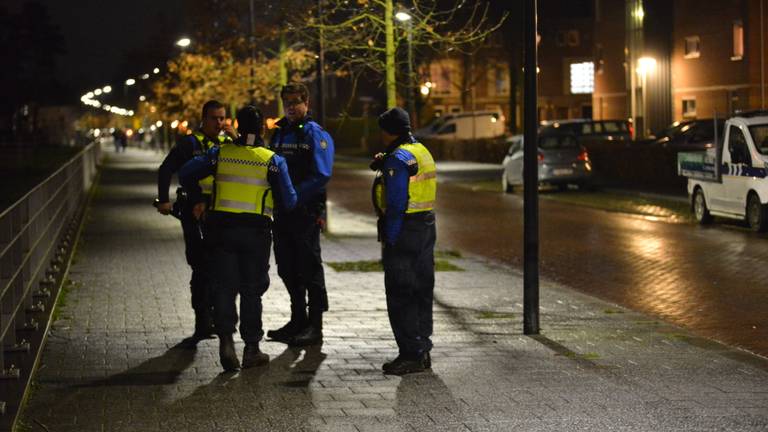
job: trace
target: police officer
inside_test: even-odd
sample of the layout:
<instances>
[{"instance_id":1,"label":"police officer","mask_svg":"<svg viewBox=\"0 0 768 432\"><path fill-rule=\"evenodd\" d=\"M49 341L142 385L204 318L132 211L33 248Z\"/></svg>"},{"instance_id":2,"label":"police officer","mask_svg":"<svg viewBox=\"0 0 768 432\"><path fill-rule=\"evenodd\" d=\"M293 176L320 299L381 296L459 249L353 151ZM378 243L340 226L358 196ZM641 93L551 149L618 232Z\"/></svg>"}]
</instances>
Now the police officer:
<instances>
[{"instance_id":1,"label":"police officer","mask_svg":"<svg viewBox=\"0 0 768 432\"><path fill-rule=\"evenodd\" d=\"M431 337L433 328L432 313L434 282L434 247L436 239L434 204L436 193L436 166L430 152L411 135L409 114L400 108L392 108L379 117L382 140L387 149L378 155L370 167L378 172L373 187L374 208L379 218L379 238L383 245L382 251L388 316L399 350L397 358L383 365L383 373L398 375L419 372L431 367L430 351L432 347Z\"/></svg>"},{"instance_id":2,"label":"police officer","mask_svg":"<svg viewBox=\"0 0 768 432\"><path fill-rule=\"evenodd\" d=\"M326 192L325 187L331 175L334 152L333 141L328 133L308 116L309 93L303 84L288 84L281 89L281 96L286 112L286 116L277 122L278 129L271 138L270 148L286 159L291 178L299 197L298 205L292 212L276 215L274 227L275 245L275 256L279 275L287 288L291 302L291 319L280 329L268 331L267 336L274 340L297 346L311 345L322 341L322 315L328 308L319 237L325 205Z\"/></svg>"},{"instance_id":3,"label":"police officer","mask_svg":"<svg viewBox=\"0 0 768 432\"><path fill-rule=\"evenodd\" d=\"M164 215L170 215L172 208L169 198L169 188L172 177L184 164L195 156L204 154L208 149L226 142L230 142L235 135L234 129L225 123L225 107L219 101L211 100L203 104L201 128L191 135L183 137L170 151L160 166L158 172L158 198L157 211ZM191 203L181 204L180 218L184 236L186 259L192 270L190 283L192 307L195 313L195 332L181 343L194 348L199 341L213 336L213 325L211 313L212 306L209 297L209 278L206 268L206 249L203 241L201 227L191 214ZM206 197L210 197L213 177L201 180L200 184ZM227 136L219 134L223 130Z\"/></svg>"},{"instance_id":4,"label":"police officer","mask_svg":"<svg viewBox=\"0 0 768 432\"><path fill-rule=\"evenodd\" d=\"M260 112L250 105L237 112L238 130L242 135L233 142L212 148L206 155L195 158L184 166L180 173L181 183L196 195L200 188L195 185L198 180L210 175L214 176L214 194L207 221L211 241L215 328L220 340L220 362L225 371L236 371L240 366L234 347L233 335L238 319L235 303L236 297L240 293L240 334L245 343L242 366L246 368L268 364L269 356L260 351L259 343L263 335L261 297L269 287L268 271L271 242L271 222L276 203L279 207L276 212L293 209L297 199L284 159L265 147L262 138L264 121ZM197 204L195 214L200 215L206 207Z\"/></svg>"}]
</instances>

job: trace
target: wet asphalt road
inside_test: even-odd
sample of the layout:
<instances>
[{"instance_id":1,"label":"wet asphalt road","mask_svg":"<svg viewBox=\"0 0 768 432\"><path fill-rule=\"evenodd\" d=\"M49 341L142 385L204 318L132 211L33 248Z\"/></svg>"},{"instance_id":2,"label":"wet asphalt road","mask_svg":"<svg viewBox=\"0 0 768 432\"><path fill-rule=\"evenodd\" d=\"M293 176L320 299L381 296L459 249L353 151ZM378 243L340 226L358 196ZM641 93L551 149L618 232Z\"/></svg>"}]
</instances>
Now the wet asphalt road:
<instances>
[{"instance_id":1,"label":"wet asphalt road","mask_svg":"<svg viewBox=\"0 0 768 432\"><path fill-rule=\"evenodd\" d=\"M540 206L541 276L567 285L581 291L687 328L701 335L768 357L768 236L751 232L735 224L719 223L706 227L690 224L673 223L542 200ZM522 269L523 207L522 194L507 194L488 192L472 192L447 180L438 186L438 247L478 255ZM364 214L371 214L370 189L372 174L358 170L335 170L329 189L329 198L335 205Z\"/></svg>"}]
</instances>

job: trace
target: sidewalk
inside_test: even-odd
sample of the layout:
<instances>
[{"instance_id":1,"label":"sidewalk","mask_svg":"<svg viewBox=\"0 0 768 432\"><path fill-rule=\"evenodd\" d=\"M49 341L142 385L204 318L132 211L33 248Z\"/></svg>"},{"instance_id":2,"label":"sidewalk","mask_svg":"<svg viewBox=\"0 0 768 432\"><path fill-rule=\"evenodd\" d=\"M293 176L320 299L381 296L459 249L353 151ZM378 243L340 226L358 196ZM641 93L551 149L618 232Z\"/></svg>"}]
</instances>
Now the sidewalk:
<instances>
[{"instance_id":1,"label":"sidewalk","mask_svg":"<svg viewBox=\"0 0 768 432\"><path fill-rule=\"evenodd\" d=\"M465 431L768 431L768 361L692 336L685 331L577 293L551 281L541 281L542 336L522 336L522 274L516 270L445 252L439 256L465 271L437 273L433 371L399 378L380 374L380 365L397 351L387 322L382 273L337 272L325 266L331 311L327 315L323 347L296 351L278 343L262 343L272 359L269 366L230 375L220 374L216 339L202 342L196 352L173 347L191 331L193 321L180 228L173 218L159 216L149 204L155 195L155 170L161 157L130 148L127 153L109 153L71 273L72 284L48 339L20 430L51 431ZM326 263L378 259L379 251L370 220L333 208L330 223L335 232L322 241ZM272 284L264 299L266 329L282 326L288 315L288 296L272 266Z\"/></svg>"}]
</instances>

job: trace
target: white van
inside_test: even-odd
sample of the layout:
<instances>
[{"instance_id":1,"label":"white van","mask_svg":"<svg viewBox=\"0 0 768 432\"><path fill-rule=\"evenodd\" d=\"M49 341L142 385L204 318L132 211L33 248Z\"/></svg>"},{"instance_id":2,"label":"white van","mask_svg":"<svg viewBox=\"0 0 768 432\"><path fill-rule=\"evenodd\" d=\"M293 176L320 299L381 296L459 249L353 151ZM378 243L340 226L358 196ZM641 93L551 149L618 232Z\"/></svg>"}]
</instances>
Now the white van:
<instances>
[{"instance_id":1,"label":"white van","mask_svg":"<svg viewBox=\"0 0 768 432\"><path fill-rule=\"evenodd\" d=\"M447 114L437 118L428 125L415 131L414 136L418 139L465 140L493 138L504 135L505 131L504 118L502 114L492 111L484 111L482 112L471 112Z\"/></svg>"}]
</instances>

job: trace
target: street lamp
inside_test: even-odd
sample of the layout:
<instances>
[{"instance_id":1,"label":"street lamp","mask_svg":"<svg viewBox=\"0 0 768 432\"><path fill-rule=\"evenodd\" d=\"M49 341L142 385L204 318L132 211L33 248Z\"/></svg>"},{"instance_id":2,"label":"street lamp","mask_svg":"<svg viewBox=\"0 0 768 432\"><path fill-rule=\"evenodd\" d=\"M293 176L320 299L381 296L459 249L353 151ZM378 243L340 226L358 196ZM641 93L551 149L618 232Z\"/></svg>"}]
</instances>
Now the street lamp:
<instances>
[{"instance_id":1,"label":"street lamp","mask_svg":"<svg viewBox=\"0 0 768 432\"><path fill-rule=\"evenodd\" d=\"M641 75L642 97L642 101L643 123L642 128L643 136L648 136L650 132L648 128L649 120L648 122L649 111L647 105L647 95L648 91L647 86L647 76L655 70L657 62L655 58L645 56L638 59L637 72Z\"/></svg>"},{"instance_id":2,"label":"street lamp","mask_svg":"<svg viewBox=\"0 0 768 432\"><path fill-rule=\"evenodd\" d=\"M112 91L112 87L108 85L102 88L102 92L106 94L106 93L110 93Z\"/></svg>"},{"instance_id":3,"label":"street lamp","mask_svg":"<svg viewBox=\"0 0 768 432\"><path fill-rule=\"evenodd\" d=\"M135 84L136 83L135 79L131 78L127 79L125 82L126 87L127 86L131 86Z\"/></svg>"},{"instance_id":4,"label":"street lamp","mask_svg":"<svg viewBox=\"0 0 768 432\"><path fill-rule=\"evenodd\" d=\"M415 100L412 87L413 79L413 39L412 16L408 13L404 11L400 11L395 14L395 18L399 21L404 24L407 34L408 51L407 56L407 72L406 89L408 110L412 119L416 119Z\"/></svg>"},{"instance_id":5,"label":"street lamp","mask_svg":"<svg viewBox=\"0 0 768 432\"><path fill-rule=\"evenodd\" d=\"M183 37L176 42L176 45L182 48L186 48L186 47L190 46L192 40L186 37Z\"/></svg>"}]
</instances>

